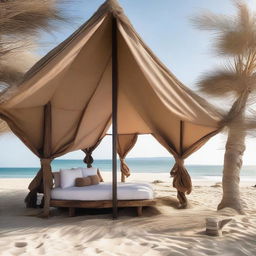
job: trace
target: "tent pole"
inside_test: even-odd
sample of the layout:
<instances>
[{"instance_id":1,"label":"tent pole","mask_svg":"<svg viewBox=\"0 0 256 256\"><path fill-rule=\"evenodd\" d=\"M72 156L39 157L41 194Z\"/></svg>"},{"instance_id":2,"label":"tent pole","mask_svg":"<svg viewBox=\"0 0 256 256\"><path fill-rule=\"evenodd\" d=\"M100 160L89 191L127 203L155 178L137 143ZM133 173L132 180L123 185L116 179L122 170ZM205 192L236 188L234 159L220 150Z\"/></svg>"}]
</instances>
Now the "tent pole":
<instances>
[{"instance_id":1,"label":"tent pole","mask_svg":"<svg viewBox=\"0 0 256 256\"><path fill-rule=\"evenodd\" d=\"M118 205L117 200L117 137L118 133L117 122L118 90L118 57L117 46L118 48L117 41L117 21L115 16L113 14L112 19L112 169L113 167L112 174L112 190L113 212L113 219L117 219L118 212L117 205Z\"/></svg>"},{"instance_id":2,"label":"tent pole","mask_svg":"<svg viewBox=\"0 0 256 256\"><path fill-rule=\"evenodd\" d=\"M180 124L180 156L184 155L183 154L183 143L184 129L184 123L181 119Z\"/></svg>"}]
</instances>

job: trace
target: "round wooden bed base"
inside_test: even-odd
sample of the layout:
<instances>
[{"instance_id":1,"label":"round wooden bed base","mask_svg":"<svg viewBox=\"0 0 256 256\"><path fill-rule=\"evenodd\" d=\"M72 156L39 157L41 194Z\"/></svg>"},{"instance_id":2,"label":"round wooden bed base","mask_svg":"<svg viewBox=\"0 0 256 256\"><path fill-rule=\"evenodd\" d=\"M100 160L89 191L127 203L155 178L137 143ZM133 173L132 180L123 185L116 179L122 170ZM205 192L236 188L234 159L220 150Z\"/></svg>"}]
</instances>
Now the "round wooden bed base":
<instances>
[{"instance_id":1,"label":"round wooden bed base","mask_svg":"<svg viewBox=\"0 0 256 256\"><path fill-rule=\"evenodd\" d=\"M96 209L103 208L112 208L113 205L111 200L93 201L89 201L69 200L51 200L50 202L50 206L55 207L62 207L69 208L69 216L74 218L75 214L75 209L78 208L98 208ZM142 216L142 210L144 206L152 206L156 205L156 201L154 200L123 200L117 202L117 206L120 207L136 207L138 216Z\"/></svg>"}]
</instances>

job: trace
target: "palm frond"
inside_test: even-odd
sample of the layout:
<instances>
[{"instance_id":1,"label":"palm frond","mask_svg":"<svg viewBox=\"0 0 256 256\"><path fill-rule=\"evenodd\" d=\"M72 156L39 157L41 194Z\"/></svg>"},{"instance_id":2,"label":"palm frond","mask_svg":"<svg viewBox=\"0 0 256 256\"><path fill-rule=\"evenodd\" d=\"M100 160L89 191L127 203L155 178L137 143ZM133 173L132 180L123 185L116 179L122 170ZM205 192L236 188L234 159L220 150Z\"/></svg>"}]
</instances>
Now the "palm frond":
<instances>
[{"instance_id":1,"label":"palm frond","mask_svg":"<svg viewBox=\"0 0 256 256\"><path fill-rule=\"evenodd\" d=\"M216 40L214 46L215 52L221 55L235 56L240 55L247 54L251 51L256 51L256 31L255 27L256 23L256 17L250 11L248 7L245 3L241 1L237 1L235 6L237 7L237 15L235 16L216 15L211 13L205 13L196 18L193 19L193 22L196 27L202 30L209 30L215 32Z\"/></svg>"},{"instance_id":2,"label":"palm frond","mask_svg":"<svg viewBox=\"0 0 256 256\"><path fill-rule=\"evenodd\" d=\"M248 106L249 101L248 103L249 92L246 90L244 90L234 102L232 105L231 109L227 112L222 121L223 125L228 126L226 127L234 126L234 122L238 122L242 124L244 121L246 109Z\"/></svg>"},{"instance_id":3,"label":"palm frond","mask_svg":"<svg viewBox=\"0 0 256 256\"><path fill-rule=\"evenodd\" d=\"M25 72L38 60L38 56L34 55L27 51L18 51L17 49L17 51L9 53L0 59L0 82L4 82L10 86L17 86L19 83L23 78Z\"/></svg>"},{"instance_id":4,"label":"palm frond","mask_svg":"<svg viewBox=\"0 0 256 256\"><path fill-rule=\"evenodd\" d=\"M238 132L238 133L245 132L246 132L247 135L254 138L256 137L256 113L254 113L254 116L248 116L244 117L244 118L242 122L238 120L234 119L231 124L226 127L232 126L232 130L234 130Z\"/></svg>"},{"instance_id":5,"label":"palm frond","mask_svg":"<svg viewBox=\"0 0 256 256\"><path fill-rule=\"evenodd\" d=\"M237 16L232 16L216 15L212 14L199 16L196 24L202 29L213 30L217 34L215 42L215 48L219 54L225 55L227 62L226 66L211 73L206 73L200 80L198 84L199 90L204 93L217 97L222 98L232 95L238 100L242 94L247 94L256 90L256 16L252 13L244 2L240 1L236 1L235 4L237 8ZM231 121L232 117L236 116L236 101L234 101L235 106L234 107L227 116L227 123ZM255 103L253 97L246 96L246 104Z\"/></svg>"},{"instance_id":6,"label":"palm frond","mask_svg":"<svg viewBox=\"0 0 256 256\"><path fill-rule=\"evenodd\" d=\"M25 72L34 64L37 59L35 56L28 52L28 50L33 50L38 34L40 30L45 30L49 32L56 28L56 22L70 21L65 13L63 7L71 3L71 1L63 0L0 0L0 103L1 103L9 99L18 90L17 86L22 79ZM0 133L10 132L8 125L2 120L0 120Z\"/></svg>"},{"instance_id":7,"label":"palm frond","mask_svg":"<svg viewBox=\"0 0 256 256\"><path fill-rule=\"evenodd\" d=\"M230 17L229 17L225 15L217 15L209 11L204 11L202 14L196 17L191 18L192 24L197 28L201 30L211 31L216 32L223 32L230 31L234 29L236 25L235 20L230 20Z\"/></svg>"},{"instance_id":8,"label":"palm frond","mask_svg":"<svg viewBox=\"0 0 256 256\"><path fill-rule=\"evenodd\" d=\"M235 1L235 4L237 8L238 12L236 20L237 24L239 29L245 31L250 31L255 25L255 19L254 15L252 15L249 9L249 8L245 2L241 1Z\"/></svg>"},{"instance_id":9,"label":"palm frond","mask_svg":"<svg viewBox=\"0 0 256 256\"><path fill-rule=\"evenodd\" d=\"M35 62L35 58L31 58L31 54L28 54L28 51L33 51L38 38L38 34L40 30L52 31L56 26L58 21L70 21L64 10L71 2L66 0L0 0L0 82L6 83L10 86L16 86L22 78L24 74Z\"/></svg>"},{"instance_id":10,"label":"palm frond","mask_svg":"<svg viewBox=\"0 0 256 256\"><path fill-rule=\"evenodd\" d=\"M220 69L210 73L206 73L205 76L204 74L198 83L199 90L204 93L217 97L225 97L229 94L234 93L232 94L237 95L241 94L246 87L249 82L249 81L247 77L240 74L235 71L234 68L223 68L222 70Z\"/></svg>"},{"instance_id":11,"label":"palm frond","mask_svg":"<svg viewBox=\"0 0 256 256\"><path fill-rule=\"evenodd\" d=\"M50 21L64 21L65 19L62 14L59 8L55 8L59 1L53 0L7 0L3 1L0 1L0 28L1 26L0 35L10 35L33 36L38 33L39 28L45 30L52 29L53 23Z\"/></svg>"},{"instance_id":12,"label":"palm frond","mask_svg":"<svg viewBox=\"0 0 256 256\"><path fill-rule=\"evenodd\" d=\"M37 36L40 30L52 31L56 27L56 21L66 21L68 20L64 14L60 7L60 3L64 3L68 1L60 0L0 0L0 57L4 55L17 49L27 49L37 40Z\"/></svg>"}]
</instances>

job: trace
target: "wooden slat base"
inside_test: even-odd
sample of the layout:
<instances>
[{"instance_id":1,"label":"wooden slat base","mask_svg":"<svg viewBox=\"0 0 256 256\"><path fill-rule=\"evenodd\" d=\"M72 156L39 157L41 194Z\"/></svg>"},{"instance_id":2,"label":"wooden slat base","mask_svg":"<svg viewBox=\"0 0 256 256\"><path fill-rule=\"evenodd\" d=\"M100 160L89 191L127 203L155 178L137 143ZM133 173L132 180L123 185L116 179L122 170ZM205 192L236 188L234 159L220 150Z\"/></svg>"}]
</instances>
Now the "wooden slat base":
<instances>
[{"instance_id":1,"label":"wooden slat base","mask_svg":"<svg viewBox=\"0 0 256 256\"><path fill-rule=\"evenodd\" d=\"M112 206L112 202L111 200L103 201L88 201L68 200L51 200L50 202L50 206L55 207L62 207L69 208L69 216L71 217L75 216L75 208L98 208L96 209L105 208L111 208ZM138 216L142 216L142 208L145 206L152 206L156 205L156 201L154 200L121 200L123 201L118 201L118 207L136 207L137 209L137 214Z\"/></svg>"},{"instance_id":2,"label":"wooden slat base","mask_svg":"<svg viewBox=\"0 0 256 256\"><path fill-rule=\"evenodd\" d=\"M75 215L75 208L71 207L69 207L69 217L74 217Z\"/></svg>"},{"instance_id":3,"label":"wooden slat base","mask_svg":"<svg viewBox=\"0 0 256 256\"><path fill-rule=\"evenodd\" d=\"M140 207L137 207L137 214L139 217L142 216L142 211L143 207L142 206L138 206Z\"/></svg>"}]
</instances>

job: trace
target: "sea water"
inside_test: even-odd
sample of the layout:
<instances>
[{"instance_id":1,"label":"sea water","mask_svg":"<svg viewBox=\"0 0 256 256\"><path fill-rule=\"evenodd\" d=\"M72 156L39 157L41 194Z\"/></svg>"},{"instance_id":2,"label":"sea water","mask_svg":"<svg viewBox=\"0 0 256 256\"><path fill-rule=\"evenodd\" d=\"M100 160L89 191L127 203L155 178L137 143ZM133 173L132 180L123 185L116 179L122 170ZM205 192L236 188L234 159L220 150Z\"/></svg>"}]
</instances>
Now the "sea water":
<instances>
[{"instance_id":1,"label":"sea water","mask_svg":"<svg viewBox=\"0 0 256 256\"><path fill-rule=\"evenodd\" d=\"M170 158L128 158L126 161L128 165L133 173L145 173L149 172L154 173L169 173L171 169L174 164L174 160ZM192 178L203 179L219 180L222 175L222 171L223 167L219 165L185 165ZM26 168L0 168L0 178L31 178L35 176L38 171L39 167L31 168ZM67 169L75 167L83 167L85 166L82 160L58 160L53 160L52 167L53 171L57 171L60 169ZM256 181L256 166L243 166L241 173L241 178L245 180L249 180ZM94 160L93 166L98 168L102 171L111 172L112 168L112 163L110 159L105 160Z\"/></svg>"}]
</instances>

